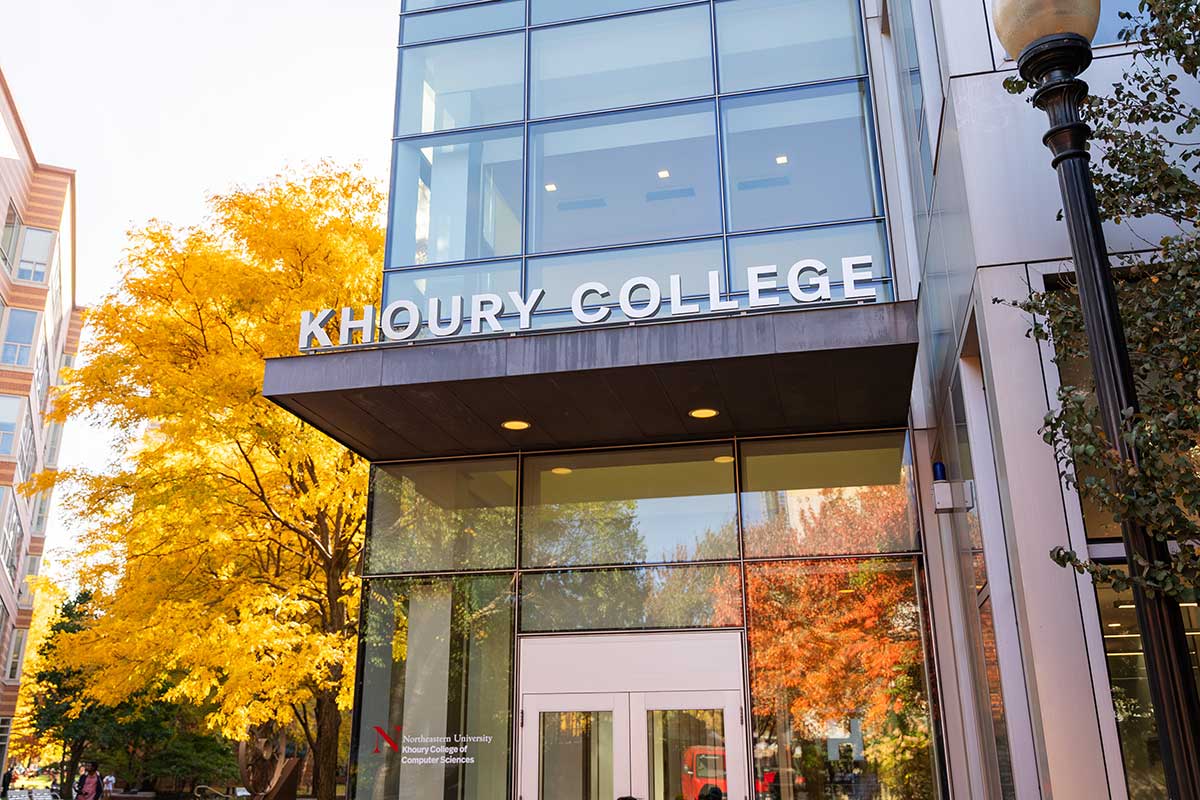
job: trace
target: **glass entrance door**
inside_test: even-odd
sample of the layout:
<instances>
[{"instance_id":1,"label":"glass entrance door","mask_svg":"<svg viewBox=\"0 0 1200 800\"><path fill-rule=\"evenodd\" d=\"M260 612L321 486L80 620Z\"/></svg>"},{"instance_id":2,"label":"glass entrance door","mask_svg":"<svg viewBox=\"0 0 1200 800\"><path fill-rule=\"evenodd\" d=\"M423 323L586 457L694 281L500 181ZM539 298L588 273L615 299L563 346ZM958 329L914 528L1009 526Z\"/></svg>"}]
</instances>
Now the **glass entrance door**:
<instances>
[{"instance_id":1,"label":"glass entrance door","mask_svg":"<svg viewBox=\"0 0 1200 800\"><path fill-rule=\"evenodd\" d=\"M721 800L745 798L746 764L741 692L737 691L710 692L639 692L594 694L526 695L522 698L520 800L614 800L631 797L641 800Z\"/></svg>"}]
</instances>

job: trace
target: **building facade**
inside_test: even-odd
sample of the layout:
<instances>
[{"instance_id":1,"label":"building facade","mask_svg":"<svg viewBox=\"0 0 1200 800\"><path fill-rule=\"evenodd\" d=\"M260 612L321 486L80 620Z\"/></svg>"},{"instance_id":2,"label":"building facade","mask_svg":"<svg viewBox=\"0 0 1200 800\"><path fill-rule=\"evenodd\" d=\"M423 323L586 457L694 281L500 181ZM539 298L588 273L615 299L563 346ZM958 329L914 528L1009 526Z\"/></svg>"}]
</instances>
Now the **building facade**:
<instances>
[{"instance_id":1,"label":"building facade","mask_svg":"<svg viewBox=\"0 0 1200 800\"><path fill-rule=\"evenodd\" d=\"M992 36L987 0L405 0L401 21L388 248L379 307L308 313L301 323L300 356L267 362L264 394L373 461L350 787L355 800L613 798L1158 798L1163 790L1131 602L1053 565L1046 553L1056 545L1120 561L1120 542L1060 481L1053 453L1037 433L1059 380L1049 352L1025 336L1030 321L993 298L1019 299L1069 267L1053 172L1040 143L1044 120L1001 86L1015 66ZM1115 82L1131 55L1116 41L1126 3L1104 1L1093 86ZM1135 250L1154 230L1112 229L1113 250Z\"/></svg>"},{"instance_id":2,"label":"building facade","mask_svg":"<svg viewBox=\"0 0 1200 800\"><path fill-rule=\"evenodd\" d=\"M78 348L83 315L75 303L75 172L37 162L5 80L0 73L0 208L6 216L0 243L0 517L0 649L6 656L0 680L0 763L6 760L8 738L18 693L27 634L31 622L33 594L28 581L39 573L51 500L50 492L27 495L17 489L37 473L56 466L62 438L62 426L45 420L52 389L62 368L72 364Z\"/></svg>"}]
</instances>

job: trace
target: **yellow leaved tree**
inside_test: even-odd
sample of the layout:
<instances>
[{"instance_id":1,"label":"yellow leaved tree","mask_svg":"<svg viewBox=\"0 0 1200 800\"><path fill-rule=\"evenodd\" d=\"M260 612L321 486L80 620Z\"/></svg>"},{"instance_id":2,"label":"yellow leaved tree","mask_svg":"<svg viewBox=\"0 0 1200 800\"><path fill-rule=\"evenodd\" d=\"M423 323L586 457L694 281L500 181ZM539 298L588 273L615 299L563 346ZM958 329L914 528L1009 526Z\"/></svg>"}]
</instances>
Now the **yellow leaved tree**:
<instances>
[{"instance_id":1,"label":"yellow leaved tree","mask_svg":"<svg viewBox=\"0 0 1200 800\"><path fill-rule=\"evenodd\" d=\"M95 620L61 644L65 658L91 675L89 691L99 703L114 704L151 685L173 685L169 698L212 708L208 723L234 740L282 727L302 731L314 756L314 790L319 800L335 798L343 713L351 704L358 610L356 568L365 529L367 467L364 461L261 397L264 358L295 354L300 310L366 304L378 297L383 248L384 192L360 172L323 164L300 173L281 174L263 185L213 197L205 225L181 228L155 222L130 234L119 288L88 313L90 331L80 368L68 372L55 405L58 417L96 417L119 432L116 451L107 469L66 471L41 480L67 483L70 509L83 528L77 583L94 593Z\"/></svg>"},{"instance_id":2,"label":"yellow leaved tree","mask_svg":"<svg viewBox=\"0 0 1200 800\"><path fill-rule=\"evenodd\" d=\"M25 767L36 765L45 766L60 761L64 756L62 742L48 740L37 732L34 725L36 698L41 688L33 677L42 667L40 650L58 613L59 607L66 598L67 592L51 578L44 575L28 580L35 594L30 625L25 644L25 656L22 665L22 677L16 710L12 720L8 751L9 761ZM42 572L52 572L53 568L43 561Z\"/></svg>"}]
</instances>

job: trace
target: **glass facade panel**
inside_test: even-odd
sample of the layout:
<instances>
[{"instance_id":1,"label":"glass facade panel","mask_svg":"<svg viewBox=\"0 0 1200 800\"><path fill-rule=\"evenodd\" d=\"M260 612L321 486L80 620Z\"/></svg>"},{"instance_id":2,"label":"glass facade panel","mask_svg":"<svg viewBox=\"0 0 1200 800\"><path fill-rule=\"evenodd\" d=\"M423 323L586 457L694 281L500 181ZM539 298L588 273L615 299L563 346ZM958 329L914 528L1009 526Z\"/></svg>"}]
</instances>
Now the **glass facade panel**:
<instances>
[{"instance_id":1,"label":"glass facade panel","mask_svg":"<svg viewBox=\"0 0 1200 800\"><path fill-rule=\"evenodd\" d=\"M725 727L724 712L718 709L648 710L646 715L648 750L649 800L678 800L680 787L684 789L682 797L707 799L715 797L712 790L727 785L725 749Z\"/></svg>"},{"instance_id":2,"label":"glass facade panel","mask_svg":"<svg viewBox=\"0 0 1200 800\"><path fill-rule=\"evenodd\" d=\"M405 44L520 28L525 25L525 0L502 0L461 8L403 17L401 21L401 42Z\"/></svg>"},{"instance_id":3,"label":"glass facade panel","mask_svg":"<svg viewBox=\"0 0 1200 800\"><path fill-rule=\"evenodd\" d=\"M930 712L925 686L920 607L912 561L865 560L747 564L746 570L753 748L756 783L775 784L786 798L932 798L938 796L933 775Z\"/></svg>"},{"instance_id":4,"label":"glass facade panel","mask_svg":"<svg viewBox=\"0 0 1200 800\"><path fill-rule=\"evenodd\" d=\"M733 450L728 443L713 445L576 453L527 457L523 465L522 566L533 567L683 561L738 557Z\"/></svg>"},{"instance_id":5,"label":"glass facade panel","mask_svg":"<svg viewBox=\"0 0 1200 800\"><path fill-rule=\"evenodd\" d=\"M764 234L730 237L729 254L733 292L743 293L748 290L748 268L775 265L774 284L777 288L763 290L762 295L778 297L781 305L845 299L875 299L872 278L883 279L889 275L886 227L883 222L865 222ZM846 258L853 259L851 264L842 263Z\"/></svg>"},{"instance_id":6,"label":"glass facade panel","mask_svg":"<svg viewBox=\"0 0 1200 800\"><path fill-rule=\"evenodd\" d=\"M367 549L364 572L368 574L501 568L514 566L516 526L515 512L517 472L516 459L510 458L404 464L375 467L372 477L370 527L372 532Z\"/></svg>"},{"instance_id":7,"label":"glass facade panel","mask_svg":"<svg viewBox=\"0 0 1200 800\"><path fill-rule=\"evenodd\" d=\"M442 319L448 319L451 298L457 296L465 298L484 293L496 294L503 299L509 312L516 311L508 294L511 290L519 293L521 262L516 260L408 270L384 273L384 307L397 300L407 300L415 304L426 315L430 298L439 299L439 312Z\"/></svg>"},{"instance_id":8,"label":"glass facade panel","mask_svg":"<svg viewBox=\"0 0 1200 800\"><path fill-rule=\"evenodd\" d=\"M523 137L520 127L401 141L395 143L389 234L389 267L517 255L520 251L522 207L522 157Z\"/></svg>"},{"instance_id":9,"label":"glass facade panel","mask_svg":"<svg viewBox=\"0 0 1200 800\"><path fill-rule=\"evenodd\" d=\"M544 288L546 295L539 308L549 310L570 308L574 289L584 281L601 282L608 288L610 295L606 300L592 295L588 306L617 303L621 287L630 279L641 276L653 278L660 287L663 303L663 313L669 313L671 276L680 275L680 289L683 297L707 296L709 290L708 273L716 270L719 274L719 287L724 287L723 250L720 238L690 242L536 258L528 261L528 282L531 287ZM630 295L639 307L647 303L649 290L639 289Z\"/></svg>"},{"instance_id":10,"label":"glass facade panel","mask_svg":"<svg viewBox=\"0 0 1200 800\"><path fill-rule=\"evenodd\" d=\"M609 800L614 797L613 714L610 710L589 712L544 712L540 713L539 748L539 798L569 798L573 800Z\"/></svg>"},{"instance_id":11,"label":"glass facade panel","mask_svg":"<svg viewBox=\"0 0 1200 800\"><path fill-rule=\"evenodd\" d=\"M1159 751L1159 739L1149 687L1142 641L1131 592L1115 592L1109 587L1097 587L1097 595L1113 702L1125 771L1129 800L1158 800L1167 797L1164 773ZM1200 614L1194 590L1180 596L1184 625L1187 632L1189 655L1194 675L1200 675L1200 656L1197 652L1197 639L1200 635Z\"/></svg>"},{"instance_id":12,"label":"glass facade panel","mask_svg":"<svg viewBox=\"0 0 1200 800\"><path fill-rule=\"evenodd\" d=\"M866 82L853 81L722 100L722 113L729 229L748 230L879 216L881 205L876 177L873 139Z\"/></svg>"},{"instance_id":13,"label":"glass facade panel","mask_svg":"<svg viewBox=\"0 0 1200 800\"><path fill-rule=\"evenodd\" d=\"M721 229L714 110L711 101L530 125L530 144L528 248L532 253L719 233Z\"/></svg>"},{"instance_id":14,"label":"glass facade panel","mask_svg":"<svg viewBox=\"0 0 1200 800\"><path fill-rule=\"evenodd\" d=\"M742 510L747 557L765 557L789 555L830 555L914 551L918 546L911 457L904 432L754 441L742 444Z\"/></svg>"},{"instance_id":15,"label":"glass facade panel","mask_svg":"<svg viewBox=\"0 0 1200 800\"><path fill-rule=\"evenodd\" d=\"M738 627L742 626L741 573L736 565L697 565L613 570L592 570L525 574L521 577L520 600L520 630L525 633L566 631Z\"/></svg>"},{"instance_id":16,"label":"glass facade panel","mask_svg":"<svg viewBox=\"0 0 1200 800\"><path fill-rule=\"evenodd\" d=\"M400 51L396 132L398 136L516 121L523 117L524 55L524 34L518 33L455 42L404 48Z\"/></svg>"},{"instance_id":17,"label":"glass facade panel","mask_svg":"<svg viewBox=\"0 0 1200 800\"><path fill-rule=\"evenodd\" d=\"M351 795L361 800L507 800L510 744L513 659L513 610L510 576L473 576L432 581L391 579L369 581L364 585L362 655L356 759L351 775Z\"/></svg>"},{"instance_id":18,"label":"glass facade panel","mask_svg":"<svg viewBox=\"0 0 1200 800\"><path fill-rule=\"evenodd\" d=\"M720 0L716 5L717 40L722 92L730 92L861 75L867 72L858 0Z\"/></svg>"},{"instance_id":19,"label":"glass facade panel","mask_svg":"<svg viewBox=\"0 0 1200 800\"><path fill-rule=\"evenodd\" d=\"M681 0L530 0L530 14L532 24L548 23L642 9L678 3Z\"/></svg>"},{"instance_id":20,"label":"glass facade panel","mask_svg":"<svg viewBox=\"0 0 1200 800\"><path fill-rule=\"evenodd\" d=\"M1131 21L1120 18L1120 12L1128 12L1136 17L1139 12L1139 0L1102 0L1099 26L1092 43L1096 45L1118 43L1122 41L1120 33L1132 25Z\"/></svg>"},{"instance_id":21,"label":"glass facade panel","mask_svg":"<svg viewBox=\"0 0 1200 800\"><path fill-rule=\"evenodd\" d=\"M531 33L530 80L531 116L535 118L638 105L649 103L713 94L710 16L708 7L703 5L536 30Z\"/></svg>"}]
</instances>

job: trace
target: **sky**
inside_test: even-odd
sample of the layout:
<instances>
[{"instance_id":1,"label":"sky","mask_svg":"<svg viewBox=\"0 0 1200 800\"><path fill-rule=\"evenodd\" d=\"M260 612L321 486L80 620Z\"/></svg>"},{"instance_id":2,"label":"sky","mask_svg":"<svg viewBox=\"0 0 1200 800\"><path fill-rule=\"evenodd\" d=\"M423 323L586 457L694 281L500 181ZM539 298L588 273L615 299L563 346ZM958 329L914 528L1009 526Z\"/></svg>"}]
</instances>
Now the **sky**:
<instances>
[{"instance_id":1,"label":"sky","mask_svg":"<svg viewBox=\"0 0 1200 800\"><path fill-rule=\"evenodd\" d=\"M399 0L105 0L0 0L0 64L39 162L72 168L77 171L77 303L92 304L115 286L126 232L154 218L181 225L203 222L207 197L235 186L259 184L285 168L328 158L343 164L360 163L369 174L386 178L394 96ZM59 466L103 467L111 458L106 432L72 421L65 430ZM52 510L47 533L47 550L70 550L72 521L66 519L58 497Z\"/></svg>"}]
</instances>

